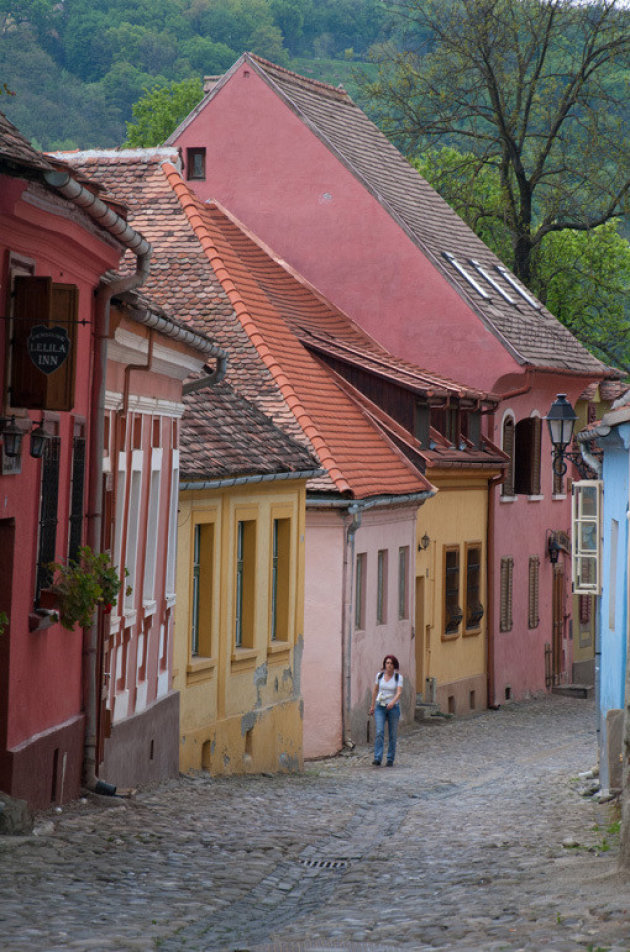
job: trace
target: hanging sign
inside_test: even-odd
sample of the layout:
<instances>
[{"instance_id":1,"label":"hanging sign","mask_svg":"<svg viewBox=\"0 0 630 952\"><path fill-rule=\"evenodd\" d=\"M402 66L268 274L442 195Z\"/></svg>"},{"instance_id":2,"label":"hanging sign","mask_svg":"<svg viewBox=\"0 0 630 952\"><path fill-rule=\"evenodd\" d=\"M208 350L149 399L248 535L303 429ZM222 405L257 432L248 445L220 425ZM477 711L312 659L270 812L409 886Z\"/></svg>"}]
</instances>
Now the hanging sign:
<instances>
[{"instance_id":1,"label":"hanging sign","mask_svg":"<svg viewBox=\"0 0 630 952\"><path fill-rule=\"evenodd\" d=\"M36 325L30 331L27 342L27 348L30 359L39 370L48 375L56 371L64 364L70 353L70 339L65 329L60 326L49 327L42 325Z\"/></svg>"}]
</instances>

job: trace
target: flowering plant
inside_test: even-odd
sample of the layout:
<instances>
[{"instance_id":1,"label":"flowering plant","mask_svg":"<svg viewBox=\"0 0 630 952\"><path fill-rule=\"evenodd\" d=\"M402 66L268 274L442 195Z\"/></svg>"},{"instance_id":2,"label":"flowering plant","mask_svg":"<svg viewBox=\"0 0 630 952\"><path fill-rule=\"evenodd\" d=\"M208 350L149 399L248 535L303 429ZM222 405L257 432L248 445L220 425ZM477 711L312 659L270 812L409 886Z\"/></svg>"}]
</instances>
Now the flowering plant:
<instances>
[{"instance_id":1,"label":"flowering plant","mask_svg":"<svg viewBox=\"0 0 630 952\"><path fill-rule=\"evenodd\" d=\"M50 563L49 568L54 573L52 589L59 598L59 613L61 624L70 631L77 625L84 627L91 625L94 609L101 604L107 614L116 603L123 583L108 553L94 554L89 546L79 548L78 560L70 560L66 563ZM132 588L128 585L124 593L130 594Z\"/></svg>"}]
</instances>

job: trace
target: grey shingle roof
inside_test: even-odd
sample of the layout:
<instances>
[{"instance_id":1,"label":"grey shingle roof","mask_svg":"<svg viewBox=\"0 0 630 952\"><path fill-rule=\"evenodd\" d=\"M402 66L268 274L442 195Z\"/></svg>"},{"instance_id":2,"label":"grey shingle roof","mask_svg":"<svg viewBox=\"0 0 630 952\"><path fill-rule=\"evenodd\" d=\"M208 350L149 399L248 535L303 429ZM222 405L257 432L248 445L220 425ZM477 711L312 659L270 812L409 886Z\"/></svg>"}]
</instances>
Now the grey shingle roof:
<instances>
[{"instance_id":1,"label":"grey shingle roof","mask_svg":"<svg viewBox=\"0 0 630 952\"><path fill-rule=\"evenodd\" d=\"M527 290L409 163L377 127L343 90L298 75L247 52L213 89L179 128L188 124L245 60L363 184L398 223L416 245L474 310L485 326L521 364L582 373L602 373L603 365L539 302L529 303Z\"/></svg>"}]
</instances>

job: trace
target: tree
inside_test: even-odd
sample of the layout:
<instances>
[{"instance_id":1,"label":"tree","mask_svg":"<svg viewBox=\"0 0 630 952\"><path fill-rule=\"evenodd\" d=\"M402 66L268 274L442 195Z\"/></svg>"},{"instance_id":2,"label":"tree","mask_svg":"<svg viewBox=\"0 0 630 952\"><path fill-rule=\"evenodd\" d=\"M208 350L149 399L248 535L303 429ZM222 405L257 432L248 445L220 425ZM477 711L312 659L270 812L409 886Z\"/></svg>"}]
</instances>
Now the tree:
<instances>
[{"instance_id":1,"label":"tree","mask_svg":"<svg viewBox=\"0 0 630 952\"><path fill-rule=\"evenodd\" d=\"M145 90L145 94L132 108L133 122L127 122L127 139L125 145L133 147L151 147L161 144L202 98L203 92L202 82L198 77Z\"/></svg>"},{"instance_id":2,"label":"tree","mask_svg":"<svg viewBox=\"0 0 630 952\"><path fill-rule=\"evenodd\" d=\"M630 371L630 312L627 305L630 289L630 243L619 233L619 223L613 219L588 231L569 229L548 233L536 247L531 289L564 324L603 361ZM509 264L511 255L511 238L506 219L498 170L468 153L464 154L451 147L427 152L411 162L417 169L504 263Z\"/></svg>"},{"instance_id":3,"label":"tree","mask_svg":"<svg viewBox=\"0 0 630 952\"><path fill-rule=\"evenodd\" d=\"M627 84L630 73L630 12L620 0L579 3L563 0L389 0L405 33L404 52L396 52L391 44L378 48L375 55L379 65L377 80L363 86L382 127L408 155L432 145L451 145L472 156L469 173L482 166L494 169L499 177L504 221L510 237L512 270L530 287L540 282L538 250L547 236L568 230L588 232L626 210L630 191L630 138L628 130Z\"/></svg>"}]
</instances>

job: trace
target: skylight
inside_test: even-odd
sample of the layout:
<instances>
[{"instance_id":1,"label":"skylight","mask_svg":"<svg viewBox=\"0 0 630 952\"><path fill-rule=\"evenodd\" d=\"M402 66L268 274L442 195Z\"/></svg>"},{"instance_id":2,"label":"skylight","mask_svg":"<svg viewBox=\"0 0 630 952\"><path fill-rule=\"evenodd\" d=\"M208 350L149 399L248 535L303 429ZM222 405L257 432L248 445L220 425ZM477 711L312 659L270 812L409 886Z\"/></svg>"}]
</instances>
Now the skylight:
<instances>
[{"instance_id":1,"label":"skylight","mask_svg":"<svg viewBox=\"0 0 630 952\"><path fill-rule=\"evenodd\" d=\"M481 297L487 300L490 300L490 296L480 284L475 279L457 260L454 255L449 252L443 251L443 255L477 292Z\"/></svg>"},{"instance_id":2,"label":"skylight","mask_svg":"<svg viewBox=\"0 0 630 952\"><path fill-rule=\"evenodd\" d=\"M515 300L476 260L470 258L470 262L482 277L510 304L515 304Z\"/></svg>"},{"instance_id":3,"label":"skylight","mask_svg":"<svg viewBox=\"0 0 630 952\"><path fill-rule=\"evenodd\" d=\"M541 304L534 298L522 287L518 284L516 280L506 268L498 265L497 264L496 269L518 294L534 308L537 310L541 308Z\"/></svg>"}]
</instances>

